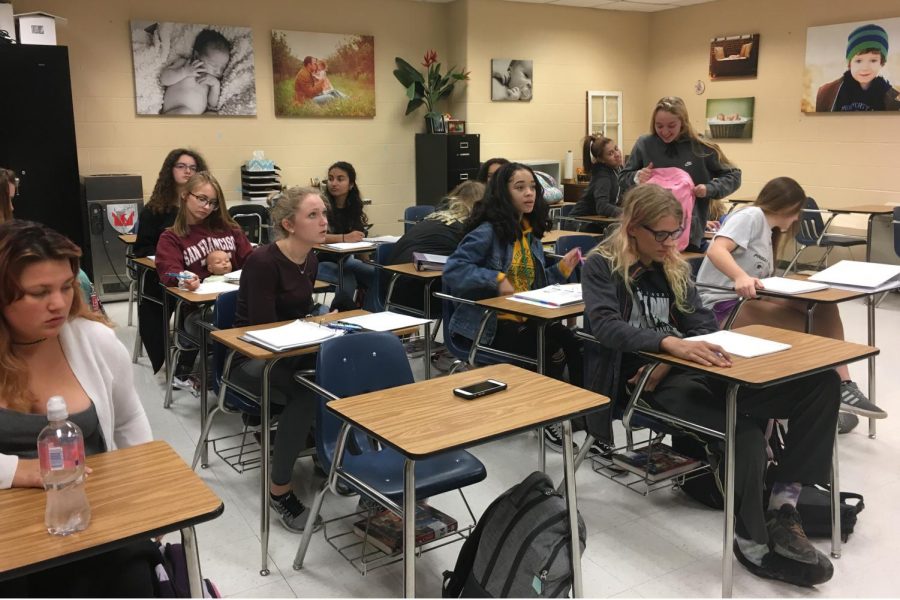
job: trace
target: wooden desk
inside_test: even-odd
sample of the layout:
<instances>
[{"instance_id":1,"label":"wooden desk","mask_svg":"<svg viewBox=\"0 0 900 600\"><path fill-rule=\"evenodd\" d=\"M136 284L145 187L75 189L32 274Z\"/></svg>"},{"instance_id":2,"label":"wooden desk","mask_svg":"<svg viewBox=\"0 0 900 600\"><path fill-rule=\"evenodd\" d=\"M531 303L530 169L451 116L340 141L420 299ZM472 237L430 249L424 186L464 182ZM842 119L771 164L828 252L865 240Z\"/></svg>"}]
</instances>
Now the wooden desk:
<instances>
[{"instance_id":1,"label":"wooden desk","mask_svg":"<svg viewBox=\"0 0 900 600\"><path fill-rule=\"evenodd\" d=\"M738 389L742 386L757 388L768 387L803 377L875 355L879 352L878 348L797 332L784 330L764 325L752 325L735 329L740 333L790 344L791 348L784 351L753 358L732 357L732 366L728 368L705 366L662 353L641 352L641 354L656 361L703 373L727 382L725 429L723 433L726 447L725 520L723 547L723 570L722 597L730 597L732 590L732 549L734 541L734 478L736 410ZM839 555L840 539L838 526L832 537L833 553ZM832 489L839 490L835 468Z\"/></svg>"},{"instance_id":2,"label":"wooden desk","mask_svg":"<svg viewBox=\"0 0 900 600\"><path fill-rule=\"evenodd\" d=\"M554 244L562 237L574 235L585 235L595 237L601 237L602 234L598 233L573 231L555 229L545 233L541 240L542 244Z\"/></svg>"},{"instance_id":3,"label":"wooden desk","mask_svg":"<svg viewBox=\"0 0 900 600\"><path fill-rule=\"evenodd\" d=\"M583 596L578 535L576 495L570 419L585 415L609 403L609 398L508 364L499 364L462 373L329 402L327 407L345 422L344 429L353 425L406 456L404 490L415 490L415 461L451 450L462 449L553 423L562 421L565 482L571 540L574 598ZM488 379L496 379L507 383L509 389L472 401L464 400L453 395L452 389ZM414 493L404 493L404 548L414 548L415 502ZM415 552L404 551L404 596L415 597ZM294 564L295 569L300 569L312 532L310 527L304 534Z\"/></svg>"},{"instance_id":4,"label":"wooden desk","mask_svg":"<svg viewBox=\"0 0 900 600\"><path fill-rule=\"evenodd\" d=\"M375 245L359 248L346 250L336 249L324 244L315 245L313 249L320 253L328 253L337 255L338 275L338 281L336 287L339 291L343 289L343 273L345 261L351 256L358 253L372 252L376 249Z\"/></svg>"},{"instance_id":5,"label":"wooden desk","mask_svg":"<svg viewBox=\"0 0 900 600\"><path fill-rule=\"evenodd\" d=\"M431 297L433 284L441 279L442 271L418 271L413 263L405 263L396 265L385 265L380 267L389 272L391 276L386 293L384 310L389 311L393 305L402 312L432 320L439 318L431 313ZM396 284L401 277L408 277L418 280L423 286L423 309L392 303L391 298ZM432 324L428 323L424 328L424 359L425 379L431 379L431 372L432 336L431 328Z\"/></svg>"},{"instance_id":6,"label":"wooden desk","mask_svg":"<svg viewBox=\"0 0 900 600\"><path fill-rule=\"evenodd\" d=\"M91 523L86 530L65 537L50 535L44 526L45 491L33 488L0 490L0 580L17 577L105 552L138 541L181 529L188 533L184 537L190 567L193 558L192 593L201 581L193 525L217 518L224 510L224 504L183 461L165 441L156 441L125 449L107 452L88 457L87 463L93 470L85 485L92 511Z\"/></svg>"},{"instance_id":7,"label":"wooden desk","mask_svg":"<svg viewBox=\"0 0 900 600\"><path fill-rule=\"evenodd\" d=\"M576 220L583 221L591 223L596 223L607 224L619 222L619 217L609 217L598 215L586 215L584 216L570 217L571 219Z\"/></svg>"},{"instance_id":8,"label":"wooden desk","mask_svg":"<svg viewBox=\"0 0 900 600\"><path fill-rule=\"evenodd\" d=\"M127 245L132 245L136 243L137 235L135 234L120 234L116 237L122 242Z\"/></svg>"}]
</instances>

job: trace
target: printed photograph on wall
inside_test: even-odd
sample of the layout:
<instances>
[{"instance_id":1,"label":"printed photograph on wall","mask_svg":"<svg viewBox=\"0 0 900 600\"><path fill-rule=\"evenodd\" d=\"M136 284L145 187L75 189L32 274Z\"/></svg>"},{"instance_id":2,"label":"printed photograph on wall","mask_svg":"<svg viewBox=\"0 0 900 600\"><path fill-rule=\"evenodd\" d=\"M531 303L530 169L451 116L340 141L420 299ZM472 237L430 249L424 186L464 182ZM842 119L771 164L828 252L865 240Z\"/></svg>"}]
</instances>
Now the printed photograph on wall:
<instances>
[{"instance_id":1,"label":"printed photograph on wall","mask_svg":"<svg viewBox=\"0 0 900 600\"><path fill-rule=\"evenodd\" d=\"M491 82L491 100L496 101L531 101L533 94L533 60L505 59L492 59L491 64L492 77Z\"/></svg>"},{"instance_id":2,"label":"printed photograph on wall","mask_svg":"<svg viewBox=\"0 0 900 600\"><path fill-rule=\"evenodd\" d=\"M707 99L706 109L707 127L707 136L714 139L752 139L755 97L742 97L744 98Z\"/></svg>"},{"instance_id":3,"label":"printed photograph on wall","mask_svg":"<svg viewBox=\"0 0 900 600\"><path fill-rule=\"evenodd\" d=\"M806 54L801 112L859 112L900 110L900 88L895 81L892 86L891 70L900 75L900 53L896 49L900 43L900 18L874 20L807 28Z\"/></svg>"},{"instance_id":4,"label":"printed photograph on wall","mask_svg":"<svg viewBox=\"0 0 900 600\"><path fill-rule=\"evenodd\" d=\"M712 38L710 44L709 75L712 80L731 77L756 77L758 65L760 34L745 34L743 35Z\"/></svg>"},{"instance_id":5,"label":"printed photograph on wall","mask_svg":"<svg viewBox=\"0 0 900 600\"><path fill-rule=\"evenodd\" d=\"M131 30L137 114L142 115L257 115L253 45L250 28L213 25L144 21L131 21Z\"/></svg>"},{"instance_id":6,"label":"printed photograph on wall","mask_svg":"<svg viewBox=\"0 0 900 600\"><path fill-rule=\"evenodd\" d=\"M300 32L273 30L271 35L275 112L278 117L375 117L375 105L374 36L365 35Z\"/></svg>"}]
</instances>

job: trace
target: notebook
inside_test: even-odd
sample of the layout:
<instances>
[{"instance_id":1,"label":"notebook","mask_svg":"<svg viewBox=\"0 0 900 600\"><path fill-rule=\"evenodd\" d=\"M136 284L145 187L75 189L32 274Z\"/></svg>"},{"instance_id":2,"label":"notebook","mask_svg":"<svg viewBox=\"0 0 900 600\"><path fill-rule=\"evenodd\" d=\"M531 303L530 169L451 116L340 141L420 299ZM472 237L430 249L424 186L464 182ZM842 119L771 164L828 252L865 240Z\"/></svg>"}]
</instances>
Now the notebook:
<instances>
[{"instance_id":1,"label":"notebook","mask_svg":"<svg viewBox=\"0 0 900 600\"><path fill-rule=\"evenodd\" d=\"M448 256L425 253L413 252L412 257L415 268L419 271L442 271L449 257Z\"/></svg>"},{"instance_id":2,"label":"notebook","mask_svg":"<svg viewBox=\"0 0 900 600\"><path fill-rule=\"evenodd\" d=\"M194 293L201 294L207 294L220 293L238 290L239 286L234 283L230 283L226 281L216 281L212 282L205 282L201 283Z\"/></svg>"},{"instance_id":3,"label":"notebook","mask_svg":"<svg viewBox=\"0 0 900 600\"><path fill-rule=\"evenodd\" d=\"M366 237L362 240L370 244L385 243L395 243L399 240L401 236L391 235L384 235L380 236L376 236Z\"/></svg>"},{"instance_id":4,"label":"notebook","mask_svg":"<svg viewBox=\"0 0 900 600\"><path fill-rule=\"evenodd\" d=\"M583 302L581 284L569 284L561 285L557 284L534 290L523 292L518 292L511 297L511 300L518 301L556 308L580 303Z\"/></svg>"},{"instance_id":5,"label":"notebook","mask_svg":"<svg viewBox=\"0 0 900 600\"><path fill-rule=\"evenodd\" d=\"M900 286L900 265L895 265L855 261L843 260L834 265L810 277L811 281L824 282L843 289L873 291L884 291Z\"/></svg>"},{"instance_id":6,"label":"notebook","mask_svg":"<svg viewBox=\"0 0 900 600\"><path fill-rule=\"evenodd\" d=\"M338 323L354 325L364 330L382 332L418 326L430 322L430 320L422 318L384 311L343 319Z\"/></svg>"},{"instance_id":7,"label":"notebook","mask_svg":"<svg viewBox=\"0 0 900 600\"><path fill-rule=\"evenodd\" d=\"M335 250L366 250L375 249L372 243L364 241L358 242L346 242L322 244L323 247Z\"/></svg>"},{"instance_id":8,"label":"notebook","mask_svg":"<svg viewBox=\"0 0 900 600\"><path fill-rule=\"evenodd\" d=\"M743 334L727 330L721 330L713 333L685 338L688 341L706 341L720 346L728 353L739 357L750 358L779 352L791 348L790 344L782 343Z\"/></svg>"},{"instance_id":9,"label":"notebook","mask_svg":"<svg viewBox=\"0 0 900 600\"><path fill-rule=\"evenodd\" d=\"M829 285L825 283L779 277L768 277L760 280L765 290L778 293L794 295L795 294L801 294L828 289Z\"/></svg>"},{"instance_id":10,"label":"notebook","mask_svg":"<svg viewBox=\"0 0 900 600\"><path fill-rule=\"evenodd\" d=\"M248 331L240 338L251 343L276 352L316 344L340 334L341 332L315 323L299 320L279 327Z\"/></svg>"},{"instance_id":11,"label":"notebook","mask_svg":"<svg viewBox=\"0 0 900 600\"><path fill-rule=\"evenodd\" d=\"M224 275L226 282L232 282L236 283L240 281L242 270L238 270L231 272Z\"/></svg>"}]
</instances>

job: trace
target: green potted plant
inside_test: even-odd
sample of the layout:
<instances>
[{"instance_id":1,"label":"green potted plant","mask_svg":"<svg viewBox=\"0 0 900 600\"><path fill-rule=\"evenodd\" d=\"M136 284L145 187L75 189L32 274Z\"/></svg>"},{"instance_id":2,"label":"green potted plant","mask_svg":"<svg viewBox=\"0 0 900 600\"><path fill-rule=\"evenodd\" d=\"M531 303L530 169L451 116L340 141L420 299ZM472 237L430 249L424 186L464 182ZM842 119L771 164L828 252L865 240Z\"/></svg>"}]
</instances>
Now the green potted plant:
<instances>
[{"instance_id":1,"label":"green potted plant","mask_svg":"<svg viewBox=\"0 0 900 600\"><path fill-rule=\"evenodd\" d=\"M442 114L436 111L436 105L439 100L451 94L457 81L469 80L469 73L455 67L451 67L446 74L441 75L441 65L437 59L437 54L435 50L430 50L425 53L422 65L427 70L424 74L404 60L398 57L394 58L397 67L393 72L398 81L405 87L408 102L405 114L410 114L424 104L427 110L425 118L428 133L445 133Z\"/></svg>"}]
</instances>

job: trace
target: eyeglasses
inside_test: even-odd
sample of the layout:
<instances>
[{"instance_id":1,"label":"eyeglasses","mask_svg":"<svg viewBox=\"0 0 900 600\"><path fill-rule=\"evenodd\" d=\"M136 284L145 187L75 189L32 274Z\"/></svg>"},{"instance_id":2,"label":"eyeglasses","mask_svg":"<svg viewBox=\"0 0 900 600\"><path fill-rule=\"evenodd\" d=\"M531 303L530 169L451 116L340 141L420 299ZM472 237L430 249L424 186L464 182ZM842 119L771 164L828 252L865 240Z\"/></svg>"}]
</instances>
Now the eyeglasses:
<instances>
[{"instance_id":1,"label":"eyeglasses","mask_svg":"<svg viewBox=\"0 0 900 600\"><path fill-rule=\"evenodd\" d=\"M645 225L642 225L643 228L652 233L656 242L661 243L665 242L668 239L676 239L681 236L684 231L684 227L681 227L676 230L672 231L655 230Z\"/></svg>"},{"instance_id":2,"label":"eyeglasses","mask_svg":"<svg viewBox=\"0 0 900 600\"><path fill-rule=\"evenodd\" d=\"M189 191L187 193L195 198L201 205L201 206L208 207L214 210L219 206L218 200L214 199L210 199L203 195L197 195Z\"/></svg>"},{"instance_id":3,"label":"eyeglasses","mask_svg":"<svg viewBox=\"0 0 900 600\"><path fill-rule=\"evenodd\" d=\"M174 168L178 170L185 170L191 172L196 172L198 166L179 162L174 165Z\"/></svg>"}]
</instances>

